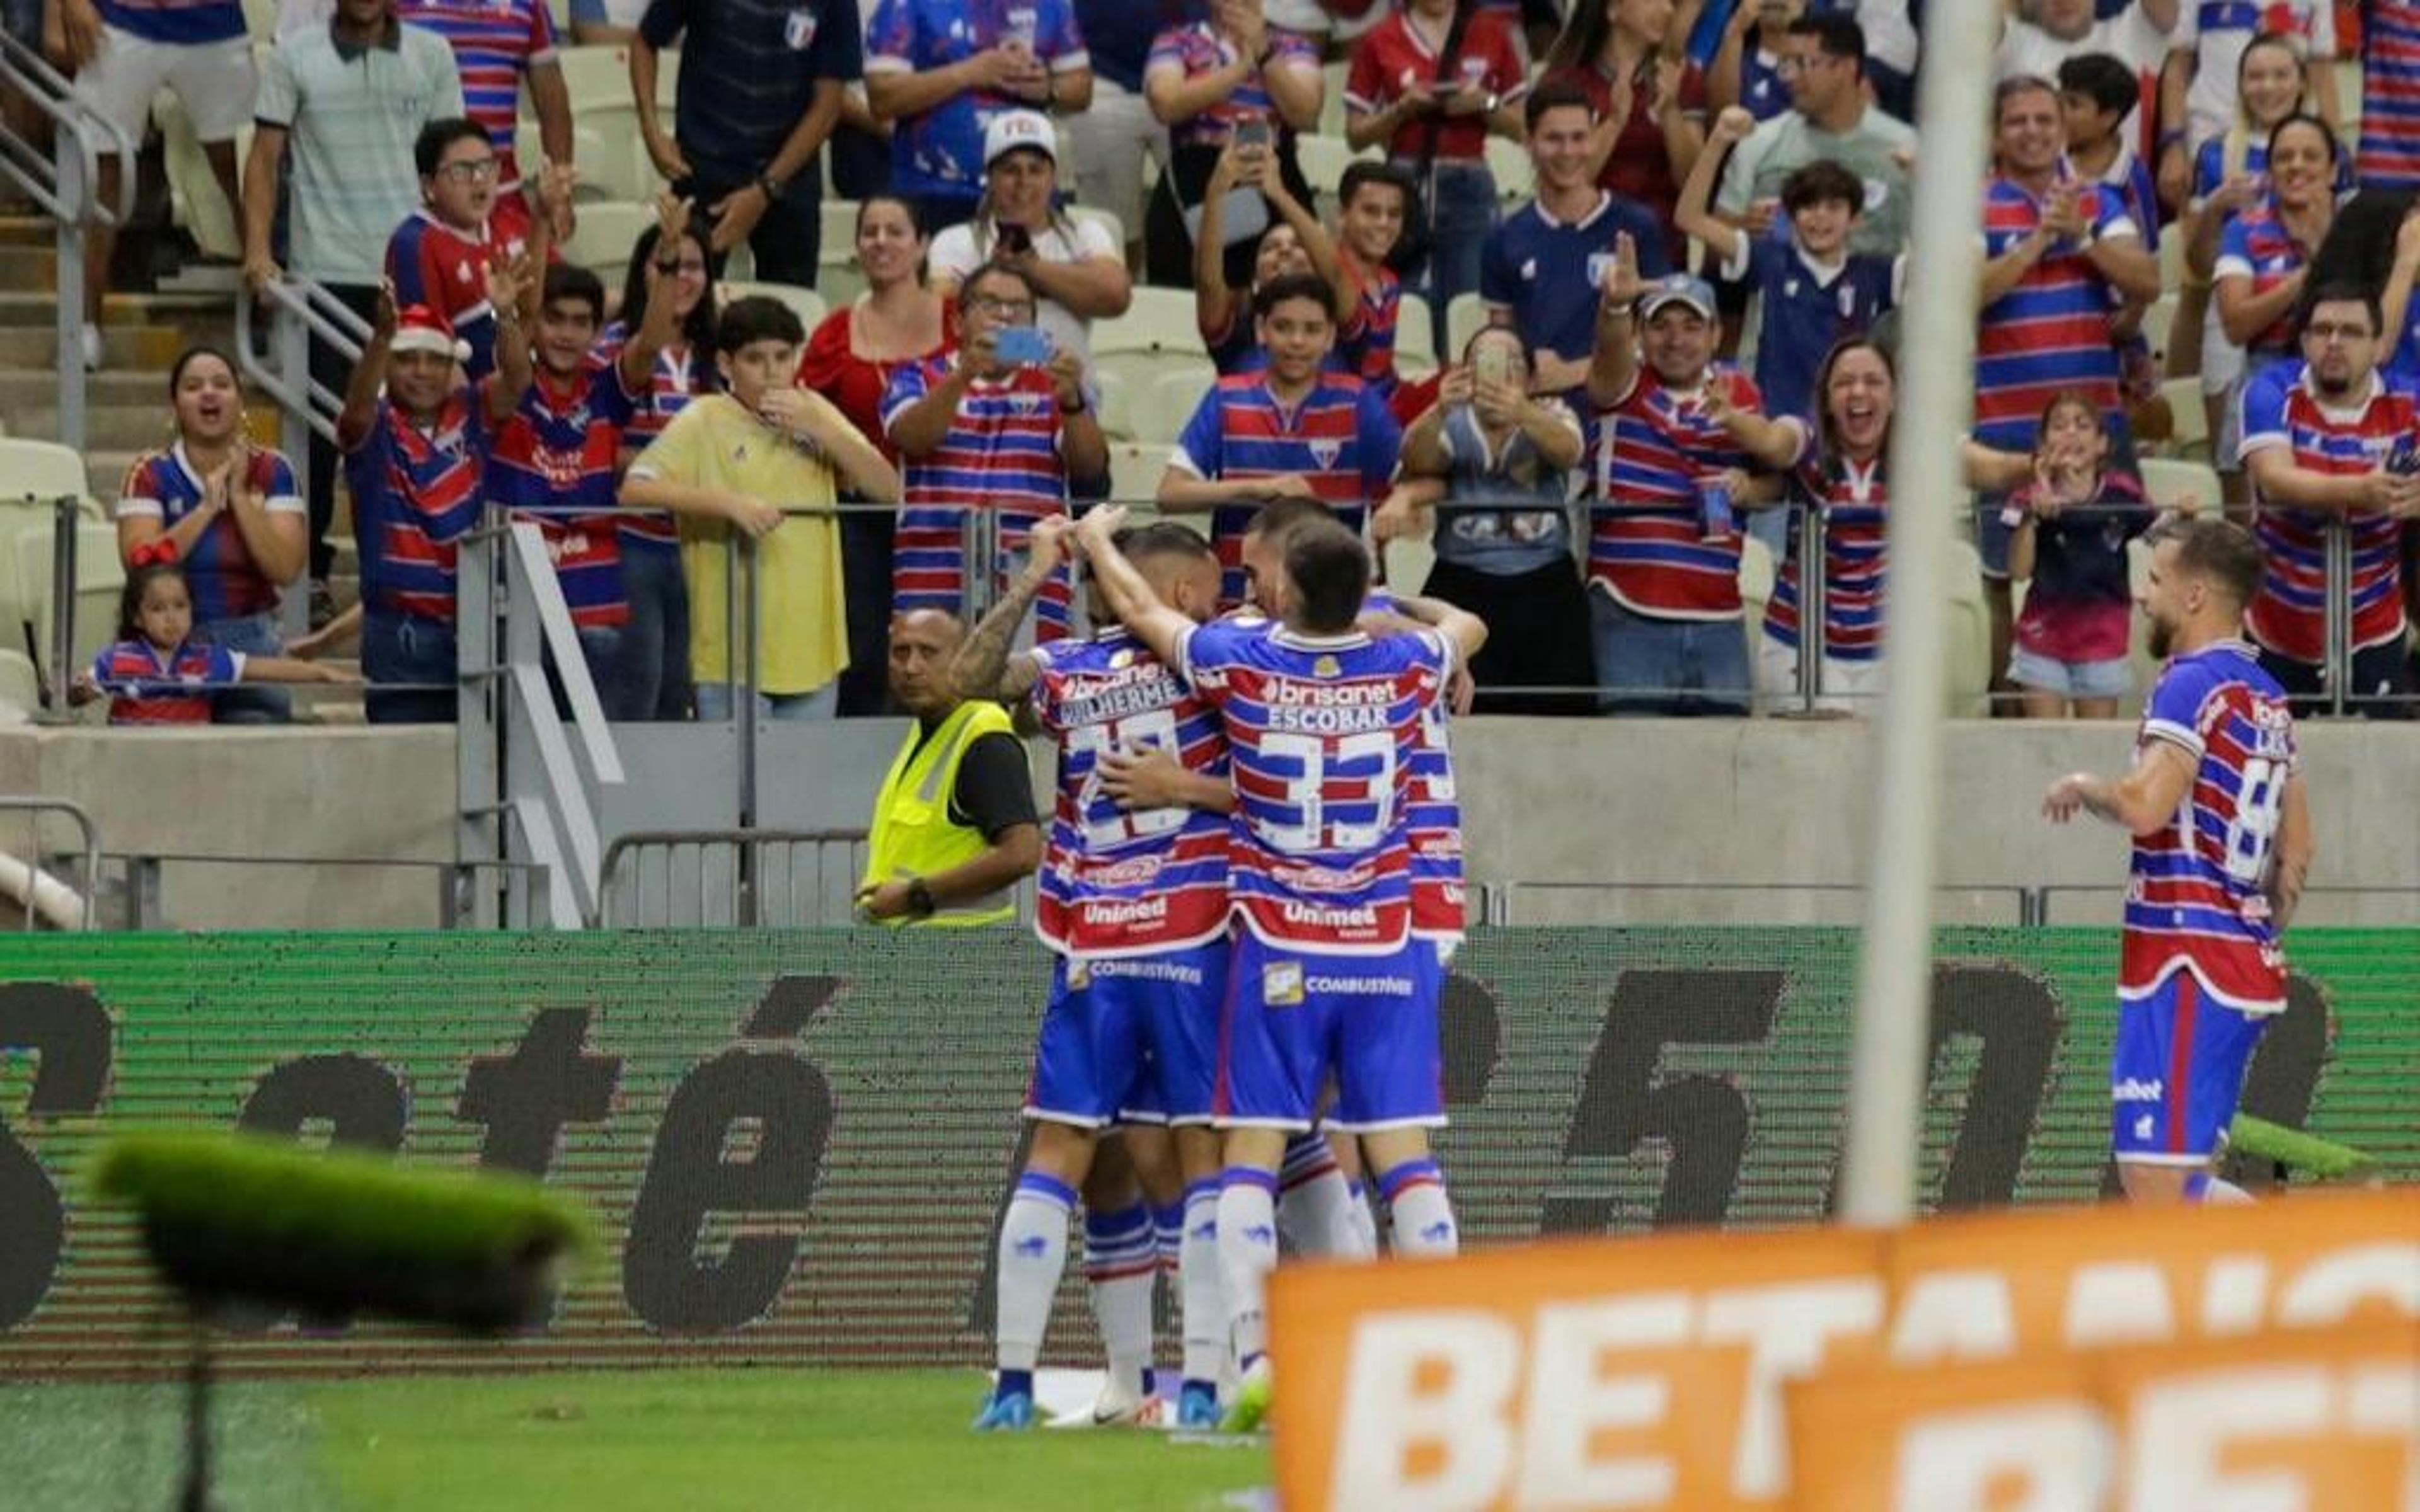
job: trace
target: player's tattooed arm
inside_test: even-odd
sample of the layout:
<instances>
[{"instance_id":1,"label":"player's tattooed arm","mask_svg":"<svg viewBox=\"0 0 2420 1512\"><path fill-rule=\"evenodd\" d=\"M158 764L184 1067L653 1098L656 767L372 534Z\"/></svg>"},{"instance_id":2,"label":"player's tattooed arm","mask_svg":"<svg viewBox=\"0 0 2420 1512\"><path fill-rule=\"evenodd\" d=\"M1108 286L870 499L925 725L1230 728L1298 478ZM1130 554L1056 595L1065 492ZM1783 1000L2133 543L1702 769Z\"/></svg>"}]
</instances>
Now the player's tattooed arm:
<instances>
[{"instance_id":1,"label":"player's tattooed arm","mask_svg":"<svg viewBox=\"0 0 2420 1512\"><path fill-rule=\"evenodd\" d=\"M954 655L950 671L954 690L961 700L992 700L1021 704L1038 679L1038 664L1031 655L1010 655L1009 647L1029 610L1063 560L1068 521L1054 516L1037 522L1029 535L1029 563L1003 598L978 624Z\"/></svg>"},{"instance_id":2,"label":"player's tattooed arm","mask_svg":"<svg viewBox=\"0 0 2420 1512\"><path fill-rule=\"evenodd\" d=\"M2282 799L2273 868L2266 888L2275 930L2285 932L2296 913L2316 848L2304 783L2299 774L2288 778Z\"/></svg>"}]
</instances>

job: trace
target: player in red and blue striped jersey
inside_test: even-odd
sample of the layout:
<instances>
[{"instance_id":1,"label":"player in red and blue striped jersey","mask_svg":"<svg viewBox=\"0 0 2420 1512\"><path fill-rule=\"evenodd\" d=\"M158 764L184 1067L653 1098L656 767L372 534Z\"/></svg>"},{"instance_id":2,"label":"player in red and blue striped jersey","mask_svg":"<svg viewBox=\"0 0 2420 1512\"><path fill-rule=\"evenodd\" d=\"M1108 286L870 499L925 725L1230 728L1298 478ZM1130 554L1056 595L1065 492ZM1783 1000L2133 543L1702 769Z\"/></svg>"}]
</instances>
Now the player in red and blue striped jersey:
<instances>
[{"instance_id":1,"label":"player in red and blue striped jersey","mask_svg":"<svg viewBox=\"0 0 2420 1512\"><path fill-rule=\"evenodd\" d=\"M1220 604L1231 608L1245 598L1240 543L1255 504L1282 497L1314 500L1326 505L1350 529L1358 532L1370 504L1383 496L1399 460L1402 431L1378 393L1356 376L1323 371L1336 332L1328 287L1313 275L1295 272L1272 280L1254 292L1255 323L1268 363L1261 371L1223 378L1206 393L1181 435L1157 488L1157 504L1167 512L1212 511L1211 537L1225 567Z\"/></svg>"},{"instance_id":2,"label":"player in red and blue striped jersey","mask_svg":"<svg viewBox=\"0 0 2420 1512\"><path fill-rule=\"evenodd\" d=\"M1083 1188L1089 1219L1116 1233L1151 1226L1148 1214L1101 1211L1113 1198L1089 1184L1100 1134L1118 1124L1131 1144L1144 1125L1169 1125L1183 1187L1147 1196L1176 1213L1186 1357L1180 1424L1214 1426L1227 1325L1218 1289L1215 1220L1219 1149L1210 1123L1228 951L1228 748L1215 711L1114 619L1090 641L1063 640L1013 656L1008 649L1034 599L1055 574L1065 519L1052 517L1034 526L1032 559L1013 589L960 646L950 671L960 696L1018 702L1059 744L1057 798L1039 884L1035 931L1057 958L1025 1108L1034 1134L999 1236L999 1381L978 1427L1021 1427L1031 1412L1031 1375L1062 1268L1069 1198ZM1151 1269L1094 1283L1111 1379L1095 1421L1127 1420L1146 1405ZM1216 606L1218 563L1200 535L1166 522L1120 536L1119 548L1165 607L1196 622L1208 620ZM1141 1327L1123 1339L1117 1288L1140 1280Z\"/></svg>"},{"instance_id":3,"label":"player in red and blue striped jersey","mask_svg":"<svg viewBox=\"0 0 2420 1512\"><path fill-rule=\"evenodd\" d=\"M2346 283L2312 290L2299 338L2304 362L2276 363L2254 377L2242 394L2241 454L2257 501L2255 527L2268 567L2250 611L2250 635L2261 648L2263 664L2298 701L2316 700L2326 690L2327 535L2336 521L2352 535L2349 590L2350 706L2366 712L2396 714L2397 705L2376 702L2406 691L2400 536L2406 523L2420 513L2420 382L2379 366L2386 346L2376 291Z\"/></svg>"},{"instance_id":4,"label":"player in red and blue striped jersey","mask_svg":"<svg viewBox=\"0 0 2420 1512\"><path fill-rule=\"evenodd\" d=\"M538 316L536 377L510 419L499 428L487 463L486 497L534 519L544 536L575 627L580 634L608 717L618 719L647 717L654 709L636 707L621 670L619 627L629 618L619 568L617 496L624 433L653 373L655 358L676 329L677 314L672 300L657 301L612 365L592 364L588 355L603 324L604 292L600 279L590 270L566 264L547 269ZM666 198L658 208L665 224L686 225L690 207Z\"/></svg>"},{"instance_id":5,"label":"player in red and blue striped jersey","mask_svg":"<svg viewBox=\"0 0 2420 1512\"><path fill-rule=\"evenodd\" d=\"M2420 189L2420 0L2372 0L2363 8L2363 83L2358 174L2364 188L2394 190Z\"/></svg>"},{"instance_id":6,"label":"player in red and blue striped jersey","mask_svg":"<svg viewBox=\"0 0 2420 1512\"><path fill-rule=\"evenodd\" d=\"M545 0L394 0L398 19L443 36L455 55L467 117L484 129L498 161L497 212L500 232L510 236L526 233L535 208L523 200L515 140L521 86L525 78L545 153L554 164L569 167L573 157L570 102L557 54L553 22Z\"/></svg>"},{"instance_id":7,"label":"player in red and blue striped jersey","mask_svg":"<svg viewBox=\"0 0 2420 1512\"><path fill-rule=\"evenodd\" d=\"M1443 1122L1437 1031L1438 955L1413 936L1409 848L1410 755L1424 739L1426 712L1486 634L1476 617L1422 599L1397 599L1394 610L1432 627L1373 640L1357 628L1372 576L1368 548L1339 523L1309 520L1288 535L1276 596L1280 625L1196 623L1160 605L1109 539L1122 509L1097 511L1078 529L1106 599L1133 631L1219 711L1230 750L1236 810L1231 827L1231 880L1240 932L1230 973L1217 1102L1227 1165L1218 1208L1218 1243L1233 1339L1244 1381L1228 1424L1252 1427L1267 1405L1264 1279L1277 1258L1276 1179L1288 1134L1308 1130L1329 1073L1338 1088L1332 1126L1359 1135L1394 1216L1395 1250L1405 1255L1451 1255L1458 1233L1426 1131Z\"/></svg>"},{"instance_id":8,"label":"player in red and blue striped jersey","mask_svg":"<svg viewBox=\"0 0 2420 1512\"><path fill-rule=\"evenodd\" d=\"M2260 548L2242 528L2215 517L2181 517L2155 528L2149 575L2139 598L2151 624L2153 653L2169 658L2148 698L2132 770L2120 779L2073 773L2050 786L2042 805L2049 819L2064 824L2081 810L2127 828L2133 837L2119 983L2119 1021L2112 1068L2113 1147L2127 1195L2139 1201L2201 1201L2212 1179L2210 1165L2233 1117L2249 1058L2269 1021L2286 1008L2286 969L2277 938L2290 921L2313 855L2312 828L2286 695L2241 637L2243 616L2262 576Z\"/></svg>"},{"instance_id":9,"label":"player in red and blue striped jersey","mask_svg":"<svg viewBox=\"0 0 2420 1512\"><path fill-rule=\"evenodd\" d=\"M937 609L957 614L966 593L966 518L970 508L997 516L996 551L989 571L1004 582L1006 563L1026 548L1028 532L1038 520L1066 513L1067 479L1105 475L1109 455L1079 359L1073 351L1052 351L1045 363L1003 362L997 347L1001 332L1035 332L1038 299L1032 279L1017 267L994 262L972 271L958 289L960 350L899 368L881 405L882 427L901 456L905 502L894 532L893 609ZM1047 641L1070 634L1073 595L1069 575L1063 569L1039 594L1035 640Z\"/></svg>"},{"instance_id":10,"label":"player in red and blue striped jersey","mask_svg":"<svg viewBox=\"0 0 2420 1512\"><path fill-rule=\"evenodd\" d=\"M391 293L381 293L371 341L356 365L336 427L359 545L364 618L361 662L370 687L365 702L371 722L445 722L454 718L456 666L456 545L478 521L482 507L482 466L492 435L516 408L532 378L529 345L520 334L520 275L499 265L486 273L490 306L499 312L499 370L474 388L462 382L458 365L465 354L440 314L420 305L396 311ZM383 692L379 684L411 686Z\"/></svg>"}]
</instances>

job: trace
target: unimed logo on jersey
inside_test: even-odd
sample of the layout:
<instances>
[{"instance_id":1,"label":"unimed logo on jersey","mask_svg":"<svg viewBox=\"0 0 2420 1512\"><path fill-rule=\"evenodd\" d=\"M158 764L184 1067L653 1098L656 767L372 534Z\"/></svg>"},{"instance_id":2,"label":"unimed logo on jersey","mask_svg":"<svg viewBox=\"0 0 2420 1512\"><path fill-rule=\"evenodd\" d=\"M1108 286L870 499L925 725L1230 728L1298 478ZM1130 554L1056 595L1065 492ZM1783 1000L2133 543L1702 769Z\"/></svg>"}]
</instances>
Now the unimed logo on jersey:
<instances>
[{"instance_id":1,"label":"unimed logo on jersey","mask_svg":"<svg viewBox=\"0 0 2420 1512\"><path fill-rule=\"evenodd\" d=\"M2239 1340L2355 1322L2407 1332L2420 1312L2420 1202L2394 1192L2305 1196L2273 1205L2149 1212L2116 1207L1939 1220L1888 1234L1817 1231L1553 1243L1437 1264L1281 1269L1272 1282L1275 1357L1283 1362L1275 1445L1281 1498L1288 1508L1788 1508L1796 1443L1783 1392L1795 1381L1816 1397L1835 1372L1896 1373L1901 1397L1921 1406L1933 1371L2090 1350L2117 1363L2183 1341ZM1918 1498L1909 1508L2102 1507L2105 1501L2005 1501L1987 1479L1971 1504ZM2092 1407L2096 1431L2118 1444L2133 1422L2117 1399ZM2395 1502L2319 1500L2258 1504L2390 1507ZM2352 1385L2331 1380L2321 1396L2341 1406ZM2140 1504L2181 1509L2228 1504L2207 1499ZM1888 1499L1833 1505L1893 1506Z\"/></svg>"}]
</instances>

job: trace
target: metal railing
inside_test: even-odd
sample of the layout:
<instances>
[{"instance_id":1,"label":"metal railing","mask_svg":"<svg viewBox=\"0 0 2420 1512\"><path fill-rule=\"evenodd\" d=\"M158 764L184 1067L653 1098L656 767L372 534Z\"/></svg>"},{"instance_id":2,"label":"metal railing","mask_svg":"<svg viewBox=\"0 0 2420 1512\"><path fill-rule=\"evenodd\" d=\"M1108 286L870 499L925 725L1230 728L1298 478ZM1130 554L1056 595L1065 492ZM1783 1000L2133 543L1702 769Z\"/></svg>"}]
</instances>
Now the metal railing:
<instances>
[{"instance_id":1,"label":"metal railing","mask_svg":"<svg viewBox=\"0 0 2420 1512\"><path fill-rule=\"evenodd\" d=\"M859 829L776 830L741 828L629 832L616 838L607 849L595 927L613 928L724 925L793 927L846 924L852 918L855 887L864 870L867 832ZM802 852L811 864L812 879L801 903Z\"/></svg>"},{"instance_id":2,"label":"metal railing","mask_svg":"<svg viewBox=\"0 0 2420 1512\"><path fill-rule=\"evenodd\" d=\"M1522 899L1608 895L1637 898L1656 894L1678 894L1696 899L1750 899L1761 895L1842 903L1842 923L1854 923L1857 903L1868 889L1860 883L1660 881L1577 882L1510 880L1477 884L1473 889L1479 903L1478 922L1496 927L1518 927L1538 921L1520 918ZM2006 911L2006 922L2031 928L2047 922L2047 887L2009 884L1939 884L1933 890L1944 901L1962 899L1992 904L1992 911ZM1990 922L1984 919L1943 920L1947 922ZM1788 910L1801 915L1807 909Z\"/></svg>"},{"instance_id":3,"label":"metal railing","mask_svg":"<svg viewBox=\"0 0 2420 1512\"><path fill-rule=\"evenodd\" d=\"M487 873L527 873L519 879L526 886L541 889L548 884L544 869L529 863L493 859L452 860L427 858L139 852L101 854L101 859L118 861L125 885L125 929L137 933L173 928L165 907L164 870L171 865L331 869L342 871L409 871L431 872L438 887L438 919L440 929L463 927L473 910L481 876Z\"/></svg>"},{"instance_id":4,"label":"metal railing","mask_svg":"<svg viewBox=\"0 0 2420 1512\"><path fill-rule=\"evenodd\" d=\"M54 139L50 155L0 116L0 171L54 221L56 254L55 362L59 400L59 440L83 452L86 435L86 398L82 340L85 303L85 238L92 227L123 227L132 217L136 188L135 146L119 127L74 97L70 83L23 39L0 32L0 85L27 100L48 120ZM119 163L116 204L99 203L100 158L114 155Z\"/></svg>"},{"instance_id":5,"label":"metal railing","mask_svg":"<svg viewBox=\"0 0 2420 1512\"><path fill-rule=\"evenodd\" d=\"M0 795L0 813L28 814L33 841L23 858L22 930L32 933L40 919L43 885L65 886L42 869L39 828L41 814L61 814L76 826L82 838L80 887L77 930L95 930L102 852L99 828L87 810L70 799L40 795Z\"/></svg>"}]
</instances>

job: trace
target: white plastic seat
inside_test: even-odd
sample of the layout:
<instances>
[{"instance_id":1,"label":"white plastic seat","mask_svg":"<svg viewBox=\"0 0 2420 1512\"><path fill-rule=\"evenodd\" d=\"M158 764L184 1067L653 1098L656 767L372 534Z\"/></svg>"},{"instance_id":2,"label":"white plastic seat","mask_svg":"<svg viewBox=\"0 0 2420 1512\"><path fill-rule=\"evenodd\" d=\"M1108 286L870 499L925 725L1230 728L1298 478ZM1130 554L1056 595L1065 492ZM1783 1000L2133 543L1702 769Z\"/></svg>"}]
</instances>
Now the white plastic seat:
<instances>
[{"instance_id":1,"label":"white plastic seat","mask_svg":"<svg viewBox=\"0 0 2420 1512\"><path fill-rule=\"evenodd\" d=\"M0 438L0 501L19 502L30 497L46 505L58 497L70 496L82 501L88 499L88 480L84 459L75 450L58 442L23 438Z\"/></svg>"},{"instance_id":2,"label":"white plastic seat","mask_svg":"<svg viewBox=\"0 0 2420 1512\"><path fill-rule=\"evenodd\" d=\"M2216 470L2206 463L2181 458L2149 456L2139 458L2139 467L2148 496L2154 504L2164 508L2183 508L2188 501L2201 511L2216 510L2222 502L2221 481Z\"/></svg>"},{"instance_id":3,"label":"white plastic seat","mask_svg":"<svg viewBox=\"0 0 2420 1512\"><path fill-rule=\"evenodd\" d=\"M807 332L811 334L829 313L825 301L816 290L794 285L725 280L719 286L719 298L726 307L730 301L748 297L767 297L774 299L790 307L799 317Z\"/></svg>"},{"instance_id":4,"label":"white plastic seat","mask_svg":"<svg viewBox=\"0 0 2420 1512\"><path fill-rule=\"evenodd\" d=\"M1528 201L1535 195L1535 166L1525 145L1491 133L1484 142L1484 160L1494 178L1499 202L1508 205Z\"/></svg>"},{"instance_id":5,"label":"white plastic seat","mask_svg":"<svg viewBox=\"0 0 2420 1512\"><path fill-rule=\"evenodd\" d=\"M559 46L556 54L574 116L601 103L631 104L634 99L629 75L629 50L624 45L572 45Z\"/></svg>"},{"instance_id":6,"label":"white plastic seat","mask_svg":"<svg viewBox=\"0 0 2420 1512\"><path fill-rule=\"evenodd\" d=\"M1088 223L1098 224L1106 229L1112 246L1119 249L1122 257L1127 241L1127 233L1118 216L1108 210L1089 206L1072 205L1067 207L1065 212L1071 221L1079 225Z\"/></svg>"},{"instance_id":7,"label":"white plastic seat","mask_svg":"<svg viewBox=\"0 0 2420 1512\"><path fill-rule=\"evenodd\" d=\"M1343 137L1347 128L1347 114L1344 96L1349 66L1344 61L1323 65L1323 92L1320 111L1315 123L1316 132L1339 138Z\"/></svg>"},{"instance_id":8,"label":"white plastic seat","mask_svg":"<svg viewBox=\"0 0 2420 1512\"><path fill-rule=\"evenodd\" d=\"M1450 361L1459 362L1470 339L1486 327L1488 320L1486 304L1481 295L1474 291L1458 295L1449 303L1447 315L1447 355Z\"/></svg>"},{"instance_id":9,"label":"white plastic seat","mask_svg":"<svg viewBox=\"0 0 2420 1512\"><path fill-rule=\"evenodd\" d=\"M88 520L79 521L70 662L84 665L114 638L125 575L118 557L115 528ZM52 605L54 597L54 528L46 523L16 532L12 604L8 617L23 627L13 631L42 664L52 657Z\"/></svg>"},{"instance_id":10,"label":"white plastic seat","mask_svg":"<svg viewBox=\"0 0 2420 1512\"><path fill-rule=\"evenodd\" d=\"M1154 502L1160 479L1166 470L1171 448L1165 445L1140 442L1115 443L1110 448L1111 500L1129 505L1139 518L1156 514Z\"/></svg>"},{"instance_id":11,"label":"white plastic seat","mask_svg":"<svg viewBox=\"0 0 2420 1512\"><path fill-rule=\"evenodd\" d=\"M1296 159L1305 181L1314 192L1332 199L1338 195L1343 175L1350 164L1357 158L1378 159L1375 151L1357 154L1343 136L1308 133L1296 138Z\"/></svg>"},{"instance_id":12,"label":"white plastic seat","mask_svg":"<svg viewBox=\"0 0 2420 1512\"><path fill-rule=\"evenodd\" d=\"M2164 449L2172 456L2209 459L2211 455L2211 444L2199 378L2186 377L2165 380L2161 387L2161 394L2166 401L2172 416L2172 439Z\"/></svg>"},{"instance_id":13,"label":"white plastic seat","mask_svg":"<svg viewBox=\"0 0 2420 1512\"><path fill-rule=\"evenodd\" d=\"M1090 348L1096 360L1106 354L1125 353L1181 354L1200 358L1203 348L1196 324L1194 297L1190 289L1171 289L1140 285L1133 290L1133 302L1124 315L1094 321L1089 337Z\"/></svg>"},{"instance_id":14,"label":"white plastic seat","mask_svg":"<svg viewBox=\"0 0 2420 1512\"><path fill-rule=\"evenodd\" d=\"M1214 365L1204 360L1156 372L1151 386L1137 401L1134 411L1137 440L1173 445L1218 376Z\"/></svg>"},{"instance_id":15,"label":"white plastic seat","mask_svg":"<svg viewBox=\"0 0 2420 1512\"><path fill-rule=\"evenodd\" d=\"M635 202L598 202L580 207L573 235L562 249L565 260L594 270L612 283L625 274L630 254L639 237L657 223L653 208Z\"/></svg>"}]
</instances>

